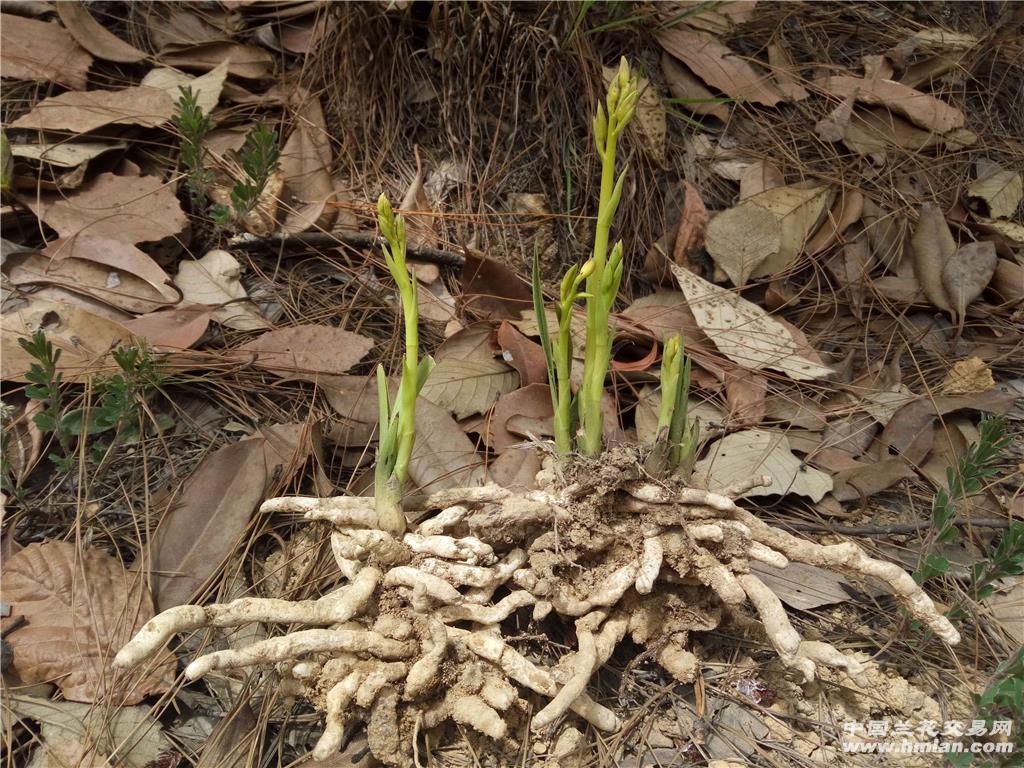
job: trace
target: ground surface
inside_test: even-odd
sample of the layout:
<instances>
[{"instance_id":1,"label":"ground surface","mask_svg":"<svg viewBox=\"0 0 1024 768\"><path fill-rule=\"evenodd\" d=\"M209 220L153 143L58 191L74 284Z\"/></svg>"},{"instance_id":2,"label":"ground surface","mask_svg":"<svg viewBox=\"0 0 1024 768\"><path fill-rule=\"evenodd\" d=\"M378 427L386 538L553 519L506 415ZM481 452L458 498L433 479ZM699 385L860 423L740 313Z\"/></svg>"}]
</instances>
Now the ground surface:
<instances>
[{"instance_id":1,"label":"ground surface","mask_svg":"<svg viewBox=\"0 0 1024 768\"><path fill-rule=\"evenodd\" d=\"M113 672L109 659L154 610L247 597L314 599L342 583L326 532L293 513L258 513L269 496L359 494L371 485L377 398L369 375L379 362L395 373L402 353L399 305L374 240L373 203L383 191L408 215L423 320L420 345L439 361L420 402L412 495L492 481L517 490L533 487L550 433L550 403L527 279L534 253L548 287L589 254L598 194L591 121L611 68L625 55L643 79L640 115L621 141L620 166L630 168L614 231L626 254L608 399L608 436L643 456L655 438L661 342L680 331L694 360L693 408L703 437L693 482L718 487L767 471L774 484L741 503L770 524L825 545L855 540L873 555L916 570L929 554L949 564L925 589L955 619L964 639L955 649L923 634L876 583L808 567L760 571L803 638L827 642L865 663L868 688L833 670L802 686L778 659L750 610L721 623L694 620L689 643L701 661L693 683L680 684L628 637L593 678L587 691L625 723L607 735L570 716L545 733L529 734L526 714L544 705L530 694L505 743L448 725L418 739L420 765L797 765L940 765L940 757L838 755L845 724L969 721L996 668L1023 644L1021 577L1002 578L985 601L971 592L970 572L1022 518L1020 439L1003 451L979 490L957 506L956 534L941 542L932 522L933 498L977 438L982 414L1003 415L1010 438L1020 437L1022 378L1024 71L1020 10L1011 4L930 3L412 4L222 3L194 5L5 3L1 27L5 156L3 235L4 518L2 523L5 741L13 765L295 765L307 758L324 720L306 701L284 699L270 666L186 681L180 670L203 650L238 648L289 629L269 623L183 635L141 676ZM209 203L229 201L247 134L261 121L275 133L281 161L253 212L223 228L210 221ZM576 650L572 622L533 619L526 609L502 624L519 654L550 664ZM198 196L190 192L175 102L187 81L212 119ZM31 357L17 342L41 327L60 350L61 398L29 397ZM602 517L578 514L557 563L602 534ZM354 721L334 765L370 765L361 725ZM123 373L108 351L142 338L150 350ZM61 419L62 429L33 419L49 411Z\"/></svg>"}]
</instances>

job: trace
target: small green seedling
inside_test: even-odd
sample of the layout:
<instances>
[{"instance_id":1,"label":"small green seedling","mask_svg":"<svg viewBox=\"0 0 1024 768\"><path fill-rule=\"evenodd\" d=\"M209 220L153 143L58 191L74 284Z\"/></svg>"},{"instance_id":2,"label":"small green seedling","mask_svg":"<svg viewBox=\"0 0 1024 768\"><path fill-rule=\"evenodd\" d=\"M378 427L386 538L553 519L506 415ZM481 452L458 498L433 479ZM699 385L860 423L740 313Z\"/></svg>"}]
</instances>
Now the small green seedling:
<instances>
[{"instance_id":1,"label":"small green seedling","mask_svg":"<svg viewBox=\"0 0 1024 768\"><path fill-rule=\"evenodd\" d=\"M26 397L40 403L42 408L32 419L43 434L53 434L60 446L62 455L52 454L48 457L59 467L69 460L75 436L63 423L62 416L64 409L62 383L62 375L57 369L62 350L56 347L47 339L43 330L37 329L30 338L18 338L20 347L35 360L24 376L29 383L25 390Z\"/></svg>"},{"instance_id":2,"label":"small green seedling","mask_svg":"<svg viewBox=\"0 0 1024 768\"><path fill-rule=\"evenodd\" d=\"M270 178L279 168L278 134L261 121L247 136L244 144L239 153L239 159L244 176L243 180L235 183L230 194L231 209L223 205L216 205L210 210L215 222L222 226L230 224L232 220L238 220L254 210Z\"/></svg>"},{"instance_id":3,"label":"small green seedling","mask_svg":"<svg viewBox=\"0 0 1024 768\"><path fill-rule=\"evenodd\" d=\"M934 498L932 512L934 534L933 541L939 544L950 543L957 538L957 529L953 522L957 515L957 509L968 497L981 491L985 480L997 474L1000 455L1008 446L1010 441L1005 435L1005 424L1001 418L984 418L979 425L980 436L978 442L971 444L960 460L957 468L947 467L947 487L939 489ZM919 584L948 572L950 564L947 559L935 553L928 553L912 576Z\"/></svg>"},{"instance_id":4,"label":"small green seedling","mask_svg":"<svg viewBox=\"0 0 1024 768\"><path fill-rule=\"evenodd\" d=\"M658 424L658 436L647 464L648 470L657 476L673 472L681 472L685 475L689 474L694 464L699 434L698 424L688 419L688 402L691 378L691 359L684 354L682 337L676 334L665 343L661 372L661 401Z\"/></svg>"},{"instance_id":5,"label":"small green seedling","mask_svg":"<svg viewBox=\"0 0 1024 768\"><path fill-rule=\"evenodd\" d=\"M387 377L382 365L377 368L379 423L378 451L375 472L375 503L379 528L393 535L401 537L406 527L402 498L415 436L415 401L434 366L434 361L429 355L418 361L418 308L415 282L406 265L406 225L404 217L395 215L386 196L382 194L378 201L378 224L384 239L382 246L386 264L398 287L404 318L406 348L398 391L393 403L390 398Z\"/></svg>"},{"instance_id":6,"label":"small green seedling","mask_svg":"<svg viewBox=\"0 0 1024 768\"><path fill-rule=\"evenodd\" d=\"M188 85L180 88L181 94L177 103L177 110L172 121L181 135L180 156L186 172L186 184L194 204L201 205L206 195L206 190L213 180L213 173L205 168L206 149L204 143L206 136L213 128L213 121L209 114L205 114L198 102L198 97Z\"/></svg>"},{"instance_id":7,"label":"small green seedling","mask_svg":"<svg viewBox=\"0 0 1024 768\"><path fill-rule=\"evenodd\" d=\"M60 445L61 453L47 456L62 471L68 471L73 464L75 441L91 437L87 455L103 469L117 446L141 439L144 429L144 417L149 411L146 403L151 394L162 386L163 380L148 349L134 346L117 348L111 354L121 371L96 383L96 404L67 409L64 400L62 374L56 369L62 350L53 347L42 330L37 330L30 339L19 339L20 346L35 359L26 375L29 385L25 388L26 397L41 403L42 408L32 419L43 434L52 434ZM164 415L156 415L157 428L163 429L171 425Z\"/></svg>"},{"instance_id":8,"label":"small green seedling","mask_svg":"<svg viewBox=\"0 0 1024 768\"><path fill-rule=\"evenodd\" d=\"M603 423L602 398L611 355L610 313L618 292L623 270L621 240L608 252L611 224L620 201L627 168L615 177L615 161L618 138L635 114L638 95L636 78L632 74L625 57L609 87L605 105L599 104L594 126L597 153L603 162L599 203L592 257L580 267L573 266L564 277L555 311L559 327L556 342L550 340L540 289L539 268L535 257L533 275L534 307L547 361L553 403L556 446L559 453L564 455L571 451L576 412L580 423L578 448L584 455L593 456L601 452ZM569 381L572 357L571 338L572 307L579 298L586 299L586 338L582 384L576 398L572 397Z\"/></svg>"}]
</instances>

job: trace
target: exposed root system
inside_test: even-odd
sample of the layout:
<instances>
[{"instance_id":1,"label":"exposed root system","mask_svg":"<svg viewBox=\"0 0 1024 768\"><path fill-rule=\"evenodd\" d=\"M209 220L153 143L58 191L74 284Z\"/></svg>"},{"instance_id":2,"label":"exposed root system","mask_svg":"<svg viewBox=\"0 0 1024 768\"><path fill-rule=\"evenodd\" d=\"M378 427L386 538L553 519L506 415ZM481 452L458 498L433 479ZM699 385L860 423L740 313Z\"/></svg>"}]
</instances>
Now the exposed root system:
<instances>
[{"instance_id":1,"label":"exposed root system","mask_svg":"<svg viewBox=\"0 0 1024 768\"><path fill-rule=\"evenodd\" d=\"M308 626L242 649L217 651L193 660L185 672L192 680L219 669L276 664L285 694L306 696L327 718L313 757L322 760L340 749L347 722L365 720L370 751L387 765L409 764L416 735L451 720L508 746L510 725L527 717L526 691L538 693L545 699L530 721L531 729L543 732L571 712L604 732L620 728L618 715L587 695L588 682L627 634L679 681L692 682L699 662L690 650L689 633L714 629L726 614L751 605L780 659L806 682L814 680L821 666L843 670L859 687L868 685L863 664L826 643L801 639L778 598L748 567L751 559L777 566L797 561L882 580L910 613L943 640L954 645L960 636L910 576L897 566L870 558L856 544L818 545L777 530L735 504L733 499L770 478L757 476L720 494L645 481L637 465L610 457L601 465L576 466L565 479L546 469L538 478L541 490L518 495L496 486L448 490L426 499L420 523L400 540L376 529L372 498L277 498L265 502L263 511L303 511L308 519L332 522L332 548L347 584L318 600L294 602L250 597L222 605L174 607L151 620L117 656L118 665L134 666L161 649L174 634L202 627L233 627L257 621ZM503 635L502 621L528 606L537 620L552 614L575 624L576 648L545 668L522 654Z\"/></svg>"}]
</instances>

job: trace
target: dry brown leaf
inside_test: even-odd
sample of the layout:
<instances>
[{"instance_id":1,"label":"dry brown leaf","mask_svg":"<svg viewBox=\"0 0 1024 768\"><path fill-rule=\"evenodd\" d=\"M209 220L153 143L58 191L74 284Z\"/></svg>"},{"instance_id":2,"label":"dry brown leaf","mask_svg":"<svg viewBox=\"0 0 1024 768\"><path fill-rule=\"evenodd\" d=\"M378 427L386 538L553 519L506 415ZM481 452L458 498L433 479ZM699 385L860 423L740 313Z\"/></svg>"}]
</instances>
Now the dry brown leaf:
<instances>
[{"instance_id":1,"label":"dry brown leaf","mask_svg":"<svg viewBox=\"0 0 1024 768\"><path fill-rule=\"evenodd\" d=\"M162 49L157 57L164 64L175 67L205 71L212 70L224 62L228 62L228 71L230 75L250 79L265 79L274 73L274 59L272 54L264 49L254 46L229 42L212 42L182 49Z\"/></svg>"},{"instance_id":2,"label":"dry brown leaf","mask_svg":"<svg viewBox=\"0 0 1024 768\"><path fill-rule=\"evenodd\" d=\"M831 369L802 357L797 342L786 327L771 317L761 308L738 295L711 283L684 269L673 266L673 270L698 325L725 356L748 369L772 369L781 371L795 380L812 380L826 377L834 373Z\"/></svg>"},{"instance_id":3,"label":"dry brown leaf","mask_svg":"<svg viewBox=\"0 0 1024 768\"><path fill-rule=\"evenodd\" d=\"M26 306L11 309L3 314L2 331L2 353L0 357L0 378L10 381L26 382L25 375L34 360L18 345L17 338L30 338L36 329L44 329L48 340L62 352L57 366L66 381L75 382L114 365L108 353L119 344L128 342L131 334L123 325L66 302L55 302L32 297Z\"/></svg>"},{"instance_id":4,"label":"dry brown leaf","mask_svg":"<svg viewBox=\"0 0 1024 768\"><path fill-rule=\"evenodd\" d=\"M864 206L864 195L856 190L849 191L841 190L838 197L819 228L806 244L805 251L809 256L813 256L829 248L841 239L843 232L861 219Z\"/></svg>"},{"instance_id":5,"label":"dry brown leaf","mask_svg":"<svg viewBox=\"0 0 1024 768\"><path fill-rule=\"evenodd\" d=\"M1015 244L1024 244L1024 226L1016 222L988 218L975 215L972 224L980 230L987 233L993 233Z\"/></svg>"},{"instance_id":6,"label":"dry brown leaf","mask_svg":"<svg viewBox=\"0 0 1024 768\"><path fill-rule=\"evenodd\" d=\"M330 173L333 158L329 136L319 98L314 97L303 91L299 106L294 113L294 127L281 152L281 166L284 176L286 189L293 199L293 208L288 212L283 227L284 232L293 233L316 229L331 229L339 209L330 205L335 196L334 183ZM414 230L410 220L410 233Z\"/></svg>"},{"instance_id":7,"label":"dry brown leaf","mask_svg":"<svg viewBox=\"0 0 1024 768\"><path fill-rule=\"evenodd\" d=\"M60 167L70 168L79 166L108 151L116 149L123 149L127 147L126 142L114 142L108 143L92 142L72 143L64 141L50 143L28 144L16 144L10 147L12 156L36 160Z\"/></svg>"},{"instance_id":8,"label":"dry brown leaf","mask_svg":"<svg viewBox=\"0 0 1024 768\"><path fill-rule=\"evenodd\" d=\"M741 204L720 213L711 219L706 231L705 246L708 253L736 286L743 286L753 271L769 257L780 252L782 240L782 231L778 218L763 207Z\"/></svg>"},{"instance_id":9,"label":"dry brown leaf","mask_svg":"<svg viewBox=\"0 0 1024 768\"><path fill-rule=\"evenodd\" d=\"M154 176L118 176L111 173L102 173L74 193L65 195L49 194L26 196L21 201L63 238L84 235L109 238L129 243L160 240L181 233L188 223L175 194L173 186Z\"/></svg>"},{"instance_id":10,"label":"dry brown leaf","mask_svg":"<svg viewBox=\"0 0 1024 768\"><path fill-rule=\"evenodd\" d=\"M225 714L218 722L205 740L195 768L248 768L251 764L251 756L254 752L256 740L262 735L262 730L252 709L246 700L238 700L235 708Z\"/></svg>"},{"instance_id":11,"label":"dry brown leaf","mask_svg":"<svg viewBox=\"0 0 1024 768\"><path fill-rule=\"evenodd\" d=\"M145 768L157 765L162 756L175 753L173 743L166 737L148 705L111 707L45 699L15 693L6 700L15 717L36 720L39 724L40 738L28 768L104 768L115 765L121 768Z\"/></svg>"},{"instance_id":12,"label":"dry brown leaf","mask_svg":"<svg viewBox=\"0 0 1024 768\"><path fill-rule=\"evenodd\" d=\"M766 411L767 379L763 376L741 368L734 368L726 371L725 382L726 401L730 409L727 417L729 425L756 426L763 421Z\"/></svg>"},{"instance_id":13,"label":"dry brown leaf","mask_svg":"<svg viewBox=\"0 0 1024 768\"><path fill-rule=\"evenodd\" d=\"M709 221L708 213L700 194L694 186L684 179L683 183L684 191L684 200L679 222L679 226L673 251L673 259L679 266L686 266L688 262L687 254L692 250L698 249L703 246L704 242L705 231Z\"/></svg>"},{"instance_id":14,"label":"dry brown leaf","mask_svg":"<svg viewBox=\"0 0 1024 768\"><path fill-rule=\"evenodd\" d=\"M488 258L472 250L467 250L461 278L462 284L462 296L466 313L488 319L496 320L507 319L513 321L519 320L521 311L531 309L533 305L532 294L528 285L522 281L516 273L503 264Z\"/></svg>"},{"instance_id":15,"label":"dry brown leaf","mask_svg":"<svg viewBox=\"0 0 1024 768\"><path fill-rule=\"evenodd\" d=\"M941 134L964 127L964 115L960 110L936 98L891 80L858 78L850 76L834 76L817 79L814 85L838 98L844 99L854 95L859 102L874 105L881 105L904 115L917 125Z\"/></svg>"},{"instance_id":16,"label":"dry brown leaf","mask_svg":"<svg viewBox=\"0 0 1024 768\"><path fill-rule=\"evenodd\" d=\"M136 704L149 694L168 691L176 662L168 654L130 675L112 668L113 655L154 615L154 605L143 579L126 571L120 562L100 549L81 549L72 542L49 541L42 544L30 544L5 562L2 573L2 591L5 601L28 620L24 625L4 636L14 651L14 668L25 682L56 681L66 699L89 702L109 696L125 704Z\"/></svg>"},{"instance_id":17,"label":"dry brown leaf","mask_svg":"<svg viewBox=\"0 0 1024 768\"><path fill-rule=\"evenodd\" d=\"M115 35L94 19L83 2L57 2L56 9L63 24L80 45L98 58L121 63L132 63L144 60L148 55Z\"/></svg>"},{"instance_id":18,"label":"dry brown leaf","mask_svg":"<svg viewBox=\"0 0 1024 768\"><path fill-rule=\"evenodd\" d=\"M231 254L222 250L211 250L201 259L194 261L181 260L175 282L186 301L213 307L213 320L236 330L257 330L269 327L270 323L262 317L253 303L248 300L248 295L240 280L241 266Z\"/></svg>"},{"instance_id":19,"label":"dry brown leaf","mask_svg":"<svg viewBox=\"0 0 1024 768\"><path fill-rule=\"evenodd\" d=\"M968 187L968 196L983 201L988 209L984 213L993 218L1000 219L1007 219L1012 217L1019 206L1024 193L1024 181L1021 173L1005 169L996 162L981 157L976 164L976 179Z\"/></svg>"},{"instance_id":20,"label":"dry brown leaf","mask_svg":"<svg viewBox=\"0 0 1024 768\"><path fill-rule=\"evenodd\" d=\"M855 99L852 94L846 98L827 116L815 124L815 133L824 141L834 143L845 140L848 132L854 109ZM863 155L869 152L862 152Z\"/></svg>"},{"instance_id":21,"label":"dry brown leaf","mask_svg":"<svg viewBox=\"0 0 1024 768\"><path fill-rule=\"evenodd\" d=\"M86 133L108 125L135 125L145 127L158 127L171 119L175 110L175 102L167 93L161 90L144 86L133 86L115 91L96 90L84 91L71 91L44 99L35 105L32 110L10 124L10 129L24 129L40 131L65 131L78 134Z\"/></svg>"},{"instance_id":22,"label":"dry brown leaf","mask_svg":"<svg viewBox=\"0 0 1024 768\"><path fill-rule=\"evenodd\" d=\"M1024 645L1024 576L1017 576L1007 579L992 596L983 600L993 617L1007 633L1019 643Z\"/></svg>"},{"instance_id":23,"label":"dry brown leaf","mask_svg":"<svg viewBox=\"0 0 1024 768\"><path fill-rule=\"evenodd\" d=\"M891 488L903 480L916 478L916 471L901 458L874 461L838 471L833 477L834 487L832 493L837 500L842 502L865 499L884 490Z\"/></svg>"},{"instance_id":24,"label":"dry brown leaf","mask_svg":"<svg viewBox=\"0 0 1024 768\"><path fill-rule=\"evenodd\" d=\"M655 37L663 48L685 64L706 83L739 101L748 101L773 106L784 99L771 82L769 76L759 71L714 38L703 33L679 28L658 30Z\"/></svg>"},{"instance_id":25,"label":"dry brown leaf","mask_svg":"<svg viewBox=\"0 0 1024 768\"><path fill-rule=\"evenodd\" d=\"M750 567L751 572L764 582L778 598L788 605L799 610L810 610L822 606L849 602L854 591L853 585L847 580L827 569L803 563L792 561L784 568L777 568L751 560ZM884 588L877 591L884 594Z\"/></svg>"},{"instance_id":26,"label":"dry brown leaf","mask_svg":"<svg viewBox=\"0 0 1024 768\"><path fill-rule=\"evenodd\" d=\"M941 274L941 282L949 302L958 319L963 320L968 306L978 298L988 285L994 274L998 261L994 244L989 241L979 241L962 245L945 264Z\"/></svg>"},{"instance_id":27,"label":"dry brown leaf","mask_svg":"<svg viewBox=\"0 0 1024 768\"><path fill-rule=\"evenodd\" d=\"M757 206L766 210L778 219L780 230L780 243L778 251L767 256L760 264L756 265L750 275L755 278L779 274L790 267L803 251L808 238L817 228L823 213L831 202L832 190L825 186L785 186L771 188L746 200L741 205Z\"/></svg>"},{"instance_id":28,"label":"dry brown leaf","mask_svg":"<svg viewBox=\"0 0 1024 768\"><path fill-rule=\"evenodd\" d=\"M363 447L373 440L379 417L376 386L370 378L361 376L342 376L333 378L328 384L320 386L320 390L338 416L326 435L332 443L344 447Z\"/></svg>"},{"instance_id":29,"label":"dry brown leaf","mask_svg":"<svg viewBox=\"0 0 1024 768\"><path fill-rule=\"evenodd\" d=\"M542 347L537 343L532 341L507 321L502 321L498 328L497 335L497 340L502 350L502 359L517 370L519 374L521 387L525 388L536 383L547 385L548 377L547 364Z\"/></svg>"},{"instance_id":30,"label":"dry brown leaf","mask_svg":"<svg viewBox=\"0 0 1024 768\"><path fill-rule=\"evenodd\" d=\"M934 203L929 202L922 205L912 240L914 255L914 273L925 295L934 306L948 312L954 312L943 284L943 273L946 265L956 252L956 243L940 208Z\"/></svg>"},{"instance_id":31,"label":"dry brown leaf","mask_svg":"<svg viewBox=\"0 0 1024 768\"><path fill-rule=\"evenodd\" d=\"M126 321L122 324L136 337L145 339L155 352L173 352L190 348L204 335L211 318L211 312L208 307L192 304L181 304L173 308L152 312Z\"/></svg>"},{"instance_id":32,"label":"dry brown leaf","mask_svg":"<svg viewBox=\"0 0 1024 768\"><path fill-rule=\"evenodd\" d=\"M990 289L1004 302L1009 305L1018 305L1024 303L1024 266L1008 259L999 259L992 279L989 285Z\"/></svg>"},{"instance_id":33,"label":"dry brown leaf","mask_svg":"<svg viewBox=\"0 0 1024 768\"><path fill-rule=\"evenodd\" d=\"M487 480L514 491L526 492L537 488L536 475L541 469L542 454L539 448L533 447L524 447L507 451L488 464L487 471Z\"/></svg>"},{"instance_id":34,"label":"dry brown leaf","mask_svg":"<svg viewBox=\"0 0 1024 768\"><path fill-rule=\"evenodd\" d=\"M150 543L150 560L144 561L152 573L153 593L161 610L186 603L235 551L253 513L265 496L288 483L298 463L308 455L308 441L302 440L305 425L276 425L266 428L252 437L223 447L206 456L172 498Z\"/></svg>"},{"instance_id":35,"label":"dry brown leaf","mask_svg":"<svg viewBox=\"0 0 1024 768\"><path fill-rule=\"evenodd\" d=\"M242 345L238 349L255 353L254 367L269 371L282 378L315 382L319 379L345 374L363 358L374 346L373 340L359 334L332 326L313 324L288 327L269 331Z\"/></svg>"},{"instance_id":36,"label":"dry brown leaf","mask_svg":"<svg viewBox=\"0 0 1024 768\"><path fill-rule=\"evenodd\" d=\"M88 71L93 61L92 56L78 44L69 32L56 24L24 18L15 14L3 13L0 17L0 74L4 79L29 80L57 83L73 90L86 89Z\"/></svg>"},{"instance_id":37,"label":"dry brown leaf","mask_svg":"<svg viewBox=\"0 0 1024 768\"><path fill-rule=\"evenodd\" d=\"M452 413L459 419L478 413L483 413L502 395L517 388L519 384L519 374L501 359L496 359L489 350L483 350L474 356L461 359L450 356L439 360L421 390L421 397Z\"/></svg>"},{"instance_id":38,"label":"dry brown leaf","mask_svg":"<svg viewBox=\"0 0 1024 768\"><path fill-rule=\"evenodd\" d=\"M118 308L135 313L152 312L162 307L178 303L180 295L170 284L170 278L150 256L129 243L102 237L79 236L50 242L43 250L43 256L28 254L13 256L7 262L9 277L14 284L35 283L60 285L72 291L83 293Z\"/></svg>"},{"instance_id":39,"label":"dry brown leaf","mask_svg":"<svg viewBox=\"0 0 1024 768\"><path fill-rule=\"evenodd\" d=\"M533 384L502 396L494 406L487 421L486 432L486 441L489 448L499 454L522 442L526 436L515 429L511 422L514 418L525 417L533 421L531 431L536 438L553 435L553 428L551 421L553 412L550 389L547 384Z\"/></svg>"},{"instance_id":40,"label":"dry brown leaf","mask_svg":"<svg viewBox=\"0 0 1024 768\"><path fill-rule=\"evenodd\" d=\"M723 99L717 97L688 69L667 52L663 52L661 58L662 70L672 96L680 102L673 104L695 114L714 116L725 124L729 119L729 107L723 103Z\"/></svg>"},{"instance_id":41,"label":"dry brown leaf","mask_svg":"<svg viewBox=\"0 0 1024 768\"><path fill-rule=\"evenodd\" d=\"M173 69L161 67L150 70L142 80L141 85L164 91L177 103L180 98L182 86L190 88L195 96L197 104L205 114L210 114L218 105L228 71L227 61L198 78ZM209 135L203 146L208 146Z\"/></svg>"},{"instance_id":42,"label":"dry brown leaf","mask_svg":"<svg viewBox=\"0 0 1024 768\"><path fill-rule=\"evenodd\" d=\"M482 462L472 443L458 424L447 411L421 397L417 401L415 419L415 441L409 465L410 484L420 492L427 493L454 487L468 487L481 484L484 473Z\"/></svg>"},{"instance_id":43,"label":"dry brown leaf","mask_svg":"<svg viewBox=\"0 0 1024 768\"><path fill-rule=\"evenodd\" d=\"M435 229L435 216L426 192L425 179L418 151L415 152L416 174L405 193L399 209L406 215L409 242L416 246L431 248L438 248L438 238Z\"/></svg>"},{"instance_id":44,"label":"dry brown leaf","mask_svg":"<svg viewBox=\"0 0 1024 768\"><path fill-rule=\"evenodd\" d=\"M888 422L879 439L883 449L888 451L888 455L900 456L913 465L921 465L932 446L934 438L933 422L938 417L960 410L970 409L1002 415L1014 407L1017 394L994 389L986 392L964 395L946 395L915 401L899 409Z\"/></svg>"},{"instance_id":45,"label":"dry brown leaf","mask_svg":"<svg viewBox=\"0 0 1024 768\"><path fill-rule=\"evenodd\" d=\"M708 339L695 320L684 295L677 291L660 291L637 299L621 312L620 316L650 331L663 343L675 334L682 334L687 347L703 342L707 343Z\"/></svg>"},{"instance_id":46,"label":"dry brown leaf","mask_svg":"<svg viewBox=\"0 0 1024 768\"><path fill-rule=\"evenodd\" d=\"M733 30L736 25L750 20L758 0L738 0L709 7L703 0L668 0L658 4L659 16L666 24L673 21L684 24L688 27L709 32L718 35L725 34Z\"/></svg>"},{"instance_id":47,"label":"dry brown leaf","mask_svg":"<svg viewBox=\"0 0 1024 768\"><path fill-rule=\"evenodd\" d=\"M782 433L751 429L730 434L712 444L704 457L694 466L694 477L703 479L709 490L719 490L739 481L761 474L771 475L772 481L768 487L759 487L745 493L743 497L796 494L807 496L817 503L832 489L833 484L830 476L801 462L792 452L787 437Z\"/></svg>"},{"instance_id":48,"label":"dry brown leaf","mask_svg":"<svg viewBox=\"0 0 1024 768\"><path fill-rule=\"evenodd\" d=\"M799 80L793 73L796 68L792 58L786 48L776 43L768 44L767 52L769 60L778 89L788 101L794 102L803 100L809 97L808 91L800 84Z\"/></svg>"},{"instance_id":49,"label":"dry brown leaf","mask_svg":"<svg viewBox=\"0 0 1024 768\"><path fill-rule=\"evenodd\" d=\"M759 194L767 190L782 186L785 182L783 174L774 164L763 160L758 160L751 163L741 171L739 179L740 185L739 200L741 201Z\"/></svg>"}]
</instances>

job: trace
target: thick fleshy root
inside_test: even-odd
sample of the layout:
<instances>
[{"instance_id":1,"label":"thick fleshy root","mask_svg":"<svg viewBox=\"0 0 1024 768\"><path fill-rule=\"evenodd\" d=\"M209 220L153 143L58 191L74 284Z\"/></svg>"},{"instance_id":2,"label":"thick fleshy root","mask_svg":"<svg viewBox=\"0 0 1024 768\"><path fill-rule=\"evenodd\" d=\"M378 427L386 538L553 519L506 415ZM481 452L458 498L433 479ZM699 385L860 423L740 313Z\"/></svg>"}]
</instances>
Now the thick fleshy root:
<instances>
[{"instance_id":1,"label":"thick fleshy root","mask_svg":"<svg viewBox=\"0 0 1024 768\"><path fill-rule=\"evenodd\" d=\"M871 558L854 544L818 545L775 529L736 505L732 499L770 479L758 476L718 493L645 483L627 472L617 487L592 487L583 482L516 495L495 486L447 490L425 499L420 522L400 538L375 527L373 499L277 498L265 502L263 511L304 512L307 518L332 523L331 546L346 584L316 601L245 598L222 605L174 607L151 620L116 656L118 666L135 666L160 650L174 634L205 627L234 627L253 622L309 626L239 649L212 652L193 661L185 670L189 679L240 666L277 664L284 692L301 692L325 713L325 728L312 756L325 760L340 749L346 724L354 718L366 721L370 751L386 764L409 764L415 733L453 721L503 743L510 736L509 722L525 719L529 707L520 695L530 690L545 699L532 717L531 729L545 731L571 712L604 732L620 728L619 717L587 694L588 683L627 633L679 681L692 682L700 662L687 647L690 633L714 629L725 612L752 608L781 661L809 683L823 666L844 670L856 685L867 685L863 665L827 643L801 639L778 598L748 567L751 560L781 568L793 560L883 580L910 613L948 644L959 642L959 634L910 576L897 566ZM530 661L503 638L502 621L528 607L537 621L551 613L575 624L575 649L549 668Z\"/></svg>"}]
</instances>

